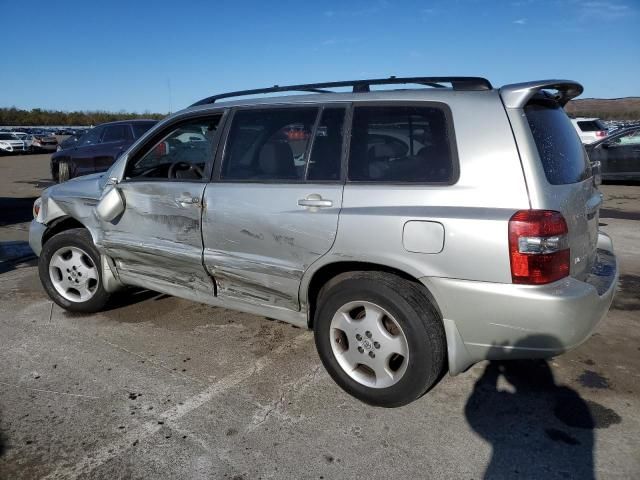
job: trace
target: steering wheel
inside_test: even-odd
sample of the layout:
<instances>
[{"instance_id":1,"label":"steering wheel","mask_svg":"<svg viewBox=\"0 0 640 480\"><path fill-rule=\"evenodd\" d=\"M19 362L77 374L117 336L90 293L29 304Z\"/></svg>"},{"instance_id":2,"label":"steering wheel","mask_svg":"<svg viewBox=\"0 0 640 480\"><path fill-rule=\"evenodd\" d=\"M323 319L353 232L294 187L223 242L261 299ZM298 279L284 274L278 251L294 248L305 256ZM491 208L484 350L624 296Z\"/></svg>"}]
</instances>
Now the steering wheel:
<instances>
[{"instance_id":1,"label":"steering wheel","mask_svg":"<svg viewBox=\"0 0 640 480\"><path fill-rule=\"evenodd\" d=\"M204 178L204 173L197 165L189 163L182 161L178 161L171 164L168 170L168 178L177 178L176 176L177 170L185 170L195 172L200 178Z\"/></svg>"}]
</instances>

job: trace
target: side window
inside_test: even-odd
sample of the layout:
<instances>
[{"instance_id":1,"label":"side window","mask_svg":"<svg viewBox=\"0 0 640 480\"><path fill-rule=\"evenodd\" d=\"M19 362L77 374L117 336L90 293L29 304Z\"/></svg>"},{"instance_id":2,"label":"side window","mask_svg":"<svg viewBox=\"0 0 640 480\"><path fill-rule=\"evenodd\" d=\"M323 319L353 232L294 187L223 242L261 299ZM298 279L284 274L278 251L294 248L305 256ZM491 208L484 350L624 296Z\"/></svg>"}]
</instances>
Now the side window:
<instances>
[{"instance_id":1,"label":"side window","mask_svg":"<svg viewBox=\"0 0 640 480\"><path fill-rule=\"evenodd\" d=\"M121 141L127 140L130 136L129 125L125 124L118 124L116 125L110 125L105 127L104 133L102 139L102 143Z\"/></svg>"},{"instance_id":2,"label":"side window","mask_svg":"<svg viewBox=\"0 0 640 480\"><path fill-rule=\"evenodd\" d=\"M267 180L304 180L307 152L312 130L318 112L318 108L292 108L290 109L246 110L236 112L229 132L221 174L222 180L250 180L254 181Z\"/></svg>"},{"instance_id":3,"label":"side window","mask_svg":"<svg viewBox=\"0 0 640 480\"><path fill-rule=\"evenodd\" d=\"M640 145L640 129L622 135L612 140L612 143L623 145Z\"/></svg>"},{"instance_id":4,"label":"side window","mask_svg":"<svg viewBox=\"0 0 640 480\"><path fill-rule=\"evenodd\" d=\"M454 172L450 135L445 114L442 109L434 107L394 106L374 106L370 107L355 107L349 161L349 180L354 181L432 183L448 183L453 180Z\"/></svg>"},{"instance_id":5,"label":"side window","mask_svg":"<svg viewBox=\"0 0 640 480\"><path fill-rule=\"evenodd\" d=\"M345 108L325 108L316 132L309 162L307 177L308 181L324 181L339 180L340 176L343 138L343 132L345 112Z\"/></svg>"},{"instance_id":6,"label":"side window","mask_svg":"<svg viewBox=\"0 0 640 480\"><path fill-rule=\"evenodd\" d=\"M79 146L87 146L96 144L100 142L100 139L104 131L104 127L95 127L82 136L79 142Z\"/></svg>"},{"instance_id":7,"label":"side window","mask_svg":"<svg viewBox=\"0 0 640 480\"><path fill-rule=\"evenodd\" d=\"M133 130L134 138L139 138L145 133L153 126L154 126L155 122L136 122L131 125L131 126Z\"/></svg>"},{"instance_id":8,"label":"side window","mask_svg":"<svg viewBox=\"0 0 640 480\"><path fill-rule=\"evenodd\" d=\"M207 178L207 169L213 160L213 141L222 115L202 119L190 120L173 127L158 139L157 136L152 142L149 149L143 149L143 155L133 157L126 170L125 179L159 179L200 181Z\"/></svg>"}]
</instances>

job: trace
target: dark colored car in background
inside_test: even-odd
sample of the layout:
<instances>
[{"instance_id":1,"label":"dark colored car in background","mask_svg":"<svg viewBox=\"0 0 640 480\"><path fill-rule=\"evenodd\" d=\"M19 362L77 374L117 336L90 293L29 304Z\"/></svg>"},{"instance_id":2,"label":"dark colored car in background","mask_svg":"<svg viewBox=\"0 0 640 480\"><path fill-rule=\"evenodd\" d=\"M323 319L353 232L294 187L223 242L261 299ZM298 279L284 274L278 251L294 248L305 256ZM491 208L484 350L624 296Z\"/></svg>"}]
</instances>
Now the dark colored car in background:
<instances>
[{"instance_id":1,"label":"dark colored car in background","mask_svg":"<svg viewBox=\"0 0 640 480\"><path fill-rule=\"evenodd\" d=\"M69 136L59 143L56 150L59 151L69 149L77 146L79 139L88 132L81 132L83 133L73 134Z\"/></svg>"},{"instance_id":2,"label":"dark colored car in background","mask_svg":"<svg viewBox=\"0 0 640 480\"><path fill-rule=\"evenodd\" d=\"M106 171L125 150L138 138L158 122L154 120L129 120L106 123L95 127L80 138L73 147L56 152L51 156L51 170L53 179L59 183L78 176Z\"/></svg>"},{"instance_id":3,"label":"dark colored car in background","mask_svg":"<svg viewBox=\"0 0 640 480\"><path fill-rule=\"evenodd\" d=\"M603 180L640 180L640 126L636 126L629 128L621 129L614 132L604 139L585 146L587 150L589 157L592 162L600 162L600 171Z\"/></svg>"}]
</instances>

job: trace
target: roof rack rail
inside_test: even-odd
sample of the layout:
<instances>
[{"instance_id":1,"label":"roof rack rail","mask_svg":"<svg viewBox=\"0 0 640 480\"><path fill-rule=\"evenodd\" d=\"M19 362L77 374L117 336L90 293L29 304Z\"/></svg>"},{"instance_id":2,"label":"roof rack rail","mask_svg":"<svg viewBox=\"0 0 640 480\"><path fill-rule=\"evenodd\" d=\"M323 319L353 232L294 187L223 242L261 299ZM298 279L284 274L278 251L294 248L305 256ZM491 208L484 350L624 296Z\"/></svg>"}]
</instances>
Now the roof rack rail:
<instances>
[{"instance_id":1,"label":"roof rack rail","mask_svg":"<svg viewBox=\"0 0 640 480\"><path fill-rule=\"evenodd\" d=\"M492 90L492 85L487 79L479 77L398 77L392 76L387 78L343 81L283 86L275 85L271 87L223 93L205 98L190 106L195 106L215 103L218 100L226 98L271 93L292 91L322 93L335 93L326 88L345 87L353 87L353 93L360 93L369 92L372 85L418 84L435 88L444 88L443 82L450 84L454 90Z\"/></svg>"}]
</instances>

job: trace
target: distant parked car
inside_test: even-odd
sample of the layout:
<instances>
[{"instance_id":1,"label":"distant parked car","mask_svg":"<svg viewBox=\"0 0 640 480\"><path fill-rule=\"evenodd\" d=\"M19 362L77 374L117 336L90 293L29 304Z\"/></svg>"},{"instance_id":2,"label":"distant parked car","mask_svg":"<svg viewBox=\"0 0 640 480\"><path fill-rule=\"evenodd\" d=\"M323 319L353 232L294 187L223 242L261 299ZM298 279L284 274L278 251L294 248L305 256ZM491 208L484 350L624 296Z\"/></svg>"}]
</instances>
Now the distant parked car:
<instances>
[{"instance_id":1,"label":"distant parked car","mask_svg":"<svg viewBox=\"0 0 640 480\"><path fill-rule=\"evenodd\" d=\"M78 176L105 171L109 168L122 153L138 138L158 122L154 120L132 120L107 123L97 126L81 137L75 146L55 152L51 158L51 171L54 181L62 182Z\"/></svg>"},{"instance_id":2,"label":"distant parked car","mask_svg":"<svg viewBox=\"0 0 640 480\"><path fill-rule=\"evenodd\" d=\"M600 169L602 180L640 180L640 126L622 129L604 139L586 146L587 151L592 162L600 162Z\"/></svg>"},{"instance_id":3,"label":"distant parked car","mask_svg":"<svg viewBox=\"0 0 640 480\"><path fill-rule=\"evenodd\" d=\"M16 137L21 140L25 140L24 139L28 134L28 133L21 131L12 131L11 133Z\"/></svg>"},{"instance_id":4,"label":"distant parked car","mask_svg":"<svg viewBox=\"0 0 640 480\"><path fill-rule=\"evenodd\" d=\"M608 133L607 128L604 122L597 118L576 118L570 120L578 133L583 144L589 144L606 137Z\"/></svg>"},{"instance_id":5,"label":"distant parked car","mask_svg":"<svg viewBox=\"0 0 640 480\"><path fill-rule=\"evenodd\" d=\"M25 149L31 152L36 151L55 151L58 144L56 137L48 134L29 134L24 137Z\"/></svg>"},{"instance_id":6,"label":"distant parked car","mask_svg":"<svg viewBox=\"0 0 640 480\"><path fill-rule=\"evenodd\" d=\"M70 135L61 142L58 143L56 150L59 151L71 148L77 146L80 139L85 132Z\"/></svg>"},{"instance_id":7,"label":"distant parked car","mask_svg":"<svg viewBox=\"0 0 640 480\"><path fill-rule=\"evenodd\" d=\"M25 151L24 141L20 139L12 133L0 133L0 154L4 154L21 153Z\"/></svg>"}]
</instances>

